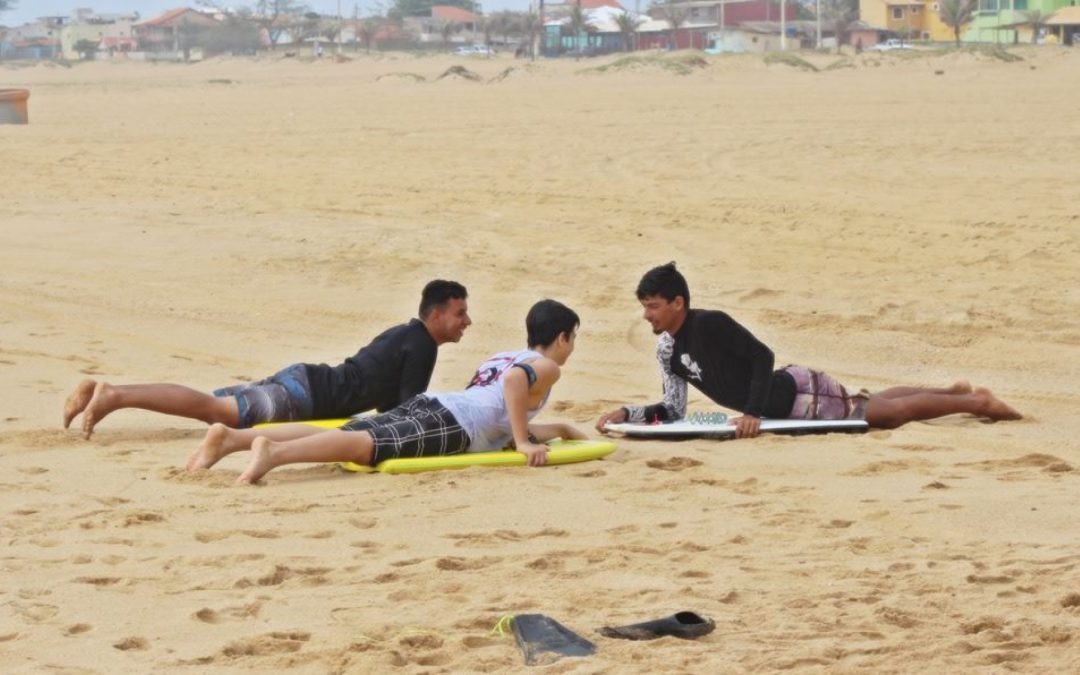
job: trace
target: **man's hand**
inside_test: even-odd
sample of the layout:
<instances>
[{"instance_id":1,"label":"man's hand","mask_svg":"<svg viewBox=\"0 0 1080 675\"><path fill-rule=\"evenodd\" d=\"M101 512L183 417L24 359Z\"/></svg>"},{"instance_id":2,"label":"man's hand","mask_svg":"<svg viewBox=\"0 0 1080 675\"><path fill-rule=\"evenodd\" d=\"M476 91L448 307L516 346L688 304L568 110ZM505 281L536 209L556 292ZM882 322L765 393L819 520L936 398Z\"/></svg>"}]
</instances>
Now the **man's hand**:
<instances>
[{"instance_id":1,"label":"man's hand","mask_svg":"<svg viewBox=\"0 0 1080 675\"><path fill-rule=\"evenodd\" d=\"M603 415L596 424L596 430L602 433L606 433L605 426L609 423L621 423L626 421L627 417L627 412L625 408L620 408Z\"/></svg>"},{"instance_id":2,"label":"man's hand","mask_svg":"<svg viewBox=\"0 0 1080 675\"><path fill-rule=\"evenodd\" d=\"M736 439L749 438L753 438L759 435L760 427L760 418L749 415L745 415L734 419L730 421L736 428Z\"/></svg>"},{"instance_id":3,"label":"man's hand","mask_svg":"<svg viewBox=\"0 0 1080 675\"><path fill-rule=\"evenodd\" d=\"M542 466L547 463L547 454L549 450L548 445L533 443L518 444L517 451L527 456L527 465L533 467Z\"/></svg>"}]
</instances>

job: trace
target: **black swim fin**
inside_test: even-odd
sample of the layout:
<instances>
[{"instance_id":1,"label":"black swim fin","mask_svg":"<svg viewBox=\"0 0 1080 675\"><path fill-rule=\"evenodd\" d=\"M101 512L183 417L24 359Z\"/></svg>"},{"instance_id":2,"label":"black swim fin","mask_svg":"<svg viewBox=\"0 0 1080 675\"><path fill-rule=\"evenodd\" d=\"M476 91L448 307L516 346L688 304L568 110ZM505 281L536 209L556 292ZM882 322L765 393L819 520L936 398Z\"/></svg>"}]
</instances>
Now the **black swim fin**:
<instances>
[{"instance_id":1,"label":"black swim fin","mask_svg":"<svg viewBox=\"0 0 1080 675\"><path fill-rule=\"evenodd\" d=\"M513 629L517 643L523 654L527 665L534 665L552 662L564 656L584 657L594 654L597 649L593 643L583 638L550 617L540 614L521 614L513 617Z\"/></svg>"},{"instance_id":2,"label":"black swim fin","mask_svg":"<svg viewBox=\"0 0 1080 675\"><path fill-rule=\"evenodd\" d=\"M667 636L671 636L683 639L695 639L712 632L715 628L715 622L690 611L683 611L665 618L619 627L603 627L599 631L605 637L633 640L649 640Z\"/></svg>"}]
</instances>

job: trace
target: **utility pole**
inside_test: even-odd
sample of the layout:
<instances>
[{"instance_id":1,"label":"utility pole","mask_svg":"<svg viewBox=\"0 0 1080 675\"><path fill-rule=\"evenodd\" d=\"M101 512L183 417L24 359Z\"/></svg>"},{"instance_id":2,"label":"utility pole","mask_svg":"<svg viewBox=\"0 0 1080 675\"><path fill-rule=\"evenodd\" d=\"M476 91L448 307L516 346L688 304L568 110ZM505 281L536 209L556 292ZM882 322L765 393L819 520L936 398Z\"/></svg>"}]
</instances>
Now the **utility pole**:
<instances>
[{"instance_id":1,"label":"utility pole","mask_svg":"<svg viewBox=\"0 0 1080 675\"><path fill-rule=\"evenodd\" d=\"M780 5L780 11L781 15L780 19L781 31L781 51L786 51L786 0L781 0Z\"/></svg>"},{"instance_id":2,"label":"utility pole","mask_svg":"<svg viewBox=\"0 0 1080 675\"><path fill-rule=\"evenodd\" d=\"M821 28L821 4L820 0L816 0L816 47L819 51L822 47Z\"/></svg>"}]
</instances>

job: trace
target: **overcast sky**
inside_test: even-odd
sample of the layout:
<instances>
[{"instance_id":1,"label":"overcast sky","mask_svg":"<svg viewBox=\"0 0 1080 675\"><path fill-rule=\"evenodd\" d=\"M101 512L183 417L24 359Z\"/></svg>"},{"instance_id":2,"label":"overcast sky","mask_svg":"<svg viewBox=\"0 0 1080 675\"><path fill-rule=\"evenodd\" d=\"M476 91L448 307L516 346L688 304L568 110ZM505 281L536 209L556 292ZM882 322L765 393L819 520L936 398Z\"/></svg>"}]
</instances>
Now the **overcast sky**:
<instances>
[{"instance_id":1,"label":"overcast sky","mask_svg":"<svg viewBox=\"0 0 1080 675\"><path fill-rule=\"evenodd\" d=\"M125 13L138 11L143 18L150 18L167 10L185 6L196 6L195 0L110 0L17 0L15 8L0 14L0 25L15 26L32 21L41 16L68 16L75 7L88 7L99 13ZM361 16L375 13L380 4L389 4L389 0L383 3L378 0L340 0L341 14L351 16L355 5L359 6ZM487 12L503 9L524 10L529 7L529 0L481 0L482 9ZM307 5L321 14L332 15L338 12L338 0L306 0ZM254 0L246 1L235 2L239 6L254 6ZM221 4L229 7L229 1L225 0Z\"/></svg>"}]
</instances>

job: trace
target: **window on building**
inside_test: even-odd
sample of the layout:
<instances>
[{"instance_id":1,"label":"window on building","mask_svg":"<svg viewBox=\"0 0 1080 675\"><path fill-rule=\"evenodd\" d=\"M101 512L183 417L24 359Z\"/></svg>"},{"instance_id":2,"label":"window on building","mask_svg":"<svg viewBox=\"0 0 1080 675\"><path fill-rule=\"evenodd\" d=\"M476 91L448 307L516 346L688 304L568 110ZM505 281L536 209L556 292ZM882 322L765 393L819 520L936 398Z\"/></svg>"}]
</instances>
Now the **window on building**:
<instances>
[{"instance_id":1,"label":"window on building","mask_svg":"<svg viewBox=\"0 0 1080 675\"><path fill-rule=\"evenodd\" d=\"M1027 0L1014 0L1013 5L1013 10L1027 10L1028 6Z\"/></svg>"},{"instance_id":2,"label":"window on building","mask_svg":"<svg viewBox=\"0 0 1080 675\"><path fill-rule=\"evenodd\" d=\"M892 7L892 18L895 20L899 20L903 19L903 7Z\"/></svg>"},{"instance_id":3,"label":"window on building","mask_svg":"<svg viewBox=\"0 0 1080 675\"><path fill-rule=\"evenodd\" d=\"M911 9L911 13L914 14L918 14L921 7L917 6L912 6Z\"/></svg>"},{"instance_id":4,"label":"window on building","mask_svg":"<svg viewBox=\"0 0 1080 675\"><path fill-rule=\"evenodd\" d=\"M934 12L940 12L940 4L936 2L932 4L932 8Z\"/></svg>"},{"instance_id":5,"label":"window on building","mask_svg":"<svg viewBox=\"0 0 1080 675\"><path fill-rule=\"evenodd\" d=\"M979 0L979 10L982 12L998 12L998 0Z\"/></svg>"},{"instance_id":6,"label":"window on building","mask_svg":"<svg viewBox=\"0 0 1080 675\"><path fill-rule=\"evenodd\" d=\"M930 34L927 32L923 32L922 35L922 40L927 42L930 38Z\"/></svg>"}]
</instances>

